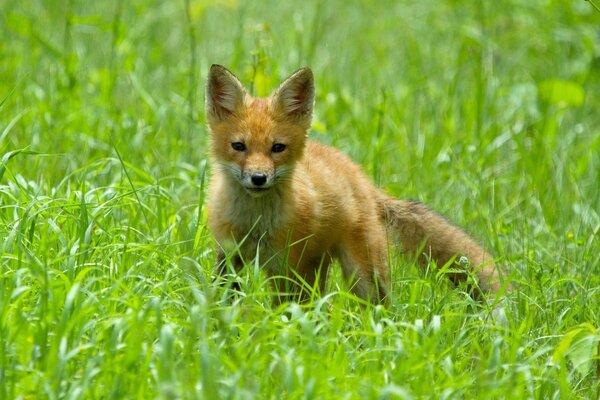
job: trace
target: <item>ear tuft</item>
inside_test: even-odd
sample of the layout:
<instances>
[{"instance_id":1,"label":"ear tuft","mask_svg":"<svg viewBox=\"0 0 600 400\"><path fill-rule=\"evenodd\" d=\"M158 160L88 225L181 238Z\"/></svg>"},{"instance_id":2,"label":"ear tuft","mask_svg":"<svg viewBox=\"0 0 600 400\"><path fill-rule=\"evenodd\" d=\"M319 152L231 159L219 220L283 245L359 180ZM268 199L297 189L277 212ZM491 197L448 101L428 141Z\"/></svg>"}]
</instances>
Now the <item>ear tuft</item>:
<instances>
[{"instance_id":1,"label":"ear tuft","mask_svg":"<svg viewBox=\"0 0 600 400\"><path fill-rule=\"evenodd\" d=\"M285 80L276 91L274 95L273 102L279 111L291 118L306 120L310 123L312 115L315 93L314 81L312 72L310 68L302 68Z\"/></svg>"},{"instance_id":2,"label":"ear tuft","mask_svg":"<svg viewBox=\"0 0 600 400\"><path fill-rule=\"evenodd\" d=\"M206 90L205 107L206 115L208 120L221 120L235 113L243 104L246 92L239 80L231 72L221 65L213 64L210 69L207 81Z\"/></svg>"}]
</instances>

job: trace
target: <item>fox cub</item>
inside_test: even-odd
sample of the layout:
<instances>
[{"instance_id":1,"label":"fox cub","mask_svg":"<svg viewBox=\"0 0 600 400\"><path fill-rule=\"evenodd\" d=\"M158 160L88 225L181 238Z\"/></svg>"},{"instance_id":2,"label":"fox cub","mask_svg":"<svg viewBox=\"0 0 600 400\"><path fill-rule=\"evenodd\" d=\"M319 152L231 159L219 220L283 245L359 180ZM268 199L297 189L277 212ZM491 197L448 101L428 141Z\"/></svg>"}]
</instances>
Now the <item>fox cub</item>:
<instances>
[{"instance_id":1,"label":"fox cub","mask_svg":"<svg viewBox=\"0 0 600 400\"><path fill-rule=\"evenodd\" d=\"M278 290L286 289L289 297L306 298L310 286L324 289L328 269L334 258L339 260L343 271L356 295L375 302L384 300L389 294L388 241L398 243L405 252L419 252L422 260L432 259L440 266L456 260L450 279L459 282L467 277L467 268L477 276L477 293L495 291L500 287L500 278L491 256L466 233L420 203L395 199L376 187L361 169L346 156L335 149L309 140L306 136L311 124L315 92L313 74L309 68L302 68L286 79L269 98L255 98L248 94L238 79L222 65L211 65L206 88L206 116L210 134L210 153L213 173L209 184L208 223L218 243L218 273L223 275L230 264L239 269L247 262L257 260L272 278ZM225 262L227 253L232 263Z\"/></svg>"}]
</instances>

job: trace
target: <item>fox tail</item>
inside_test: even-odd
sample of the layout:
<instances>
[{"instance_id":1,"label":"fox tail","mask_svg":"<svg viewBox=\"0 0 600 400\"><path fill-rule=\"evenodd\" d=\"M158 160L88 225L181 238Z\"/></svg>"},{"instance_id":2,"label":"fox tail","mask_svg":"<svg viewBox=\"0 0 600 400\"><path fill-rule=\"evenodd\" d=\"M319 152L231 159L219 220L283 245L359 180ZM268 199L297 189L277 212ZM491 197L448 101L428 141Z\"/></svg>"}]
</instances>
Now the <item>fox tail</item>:
<instances>
[{"instance_id":1,"label":"fox tail","mask_svg":"<svg viewBox=\"0 0 600 400\"><path fill-rule=\"evenodd\" d=\"M419 202L400 200L382 194L379 203L381 216L385 221L388 232L393 242L399 243L403 251L414 254L418 253L421 263L433 260L439 266L444 266L451 262L454 264L449 275L450 279L456 284L466 280L470 273L475 275L478 282L470 287L472 293L479 297L483 293L496 292L501 288L504 277L498 269L491 255L468 234L439 214Z\"/></svg>"}]
</instances>

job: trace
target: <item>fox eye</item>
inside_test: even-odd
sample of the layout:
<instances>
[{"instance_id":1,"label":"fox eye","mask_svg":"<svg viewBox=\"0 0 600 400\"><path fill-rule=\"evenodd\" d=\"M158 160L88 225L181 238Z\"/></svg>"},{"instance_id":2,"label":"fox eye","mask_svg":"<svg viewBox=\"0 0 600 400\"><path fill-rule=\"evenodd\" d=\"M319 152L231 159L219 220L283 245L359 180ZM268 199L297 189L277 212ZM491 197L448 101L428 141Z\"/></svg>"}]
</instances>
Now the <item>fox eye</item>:
<instances>
[{"instance_id":1,"label":"fox eye","mask_svg":"<svg viewBox=\"0 0 600 400\"><path fill-rule=\"evenodd\" d=\"M286 145L281 143L274 143L271 150L274 153L279 153L284 151L286 147Z\"/></svg>"},{"instance_id":2,"label":"fox eye","mask_svg":"<svg viewBox=\"0 0 600 400\"><path fill-rule=\"evenodd\" d=\"M246 147L244 143L240 142L233 142L232 144L231 142L231 147L235 150L241 152L246 150Z\"/></svg>"}]
</instances>

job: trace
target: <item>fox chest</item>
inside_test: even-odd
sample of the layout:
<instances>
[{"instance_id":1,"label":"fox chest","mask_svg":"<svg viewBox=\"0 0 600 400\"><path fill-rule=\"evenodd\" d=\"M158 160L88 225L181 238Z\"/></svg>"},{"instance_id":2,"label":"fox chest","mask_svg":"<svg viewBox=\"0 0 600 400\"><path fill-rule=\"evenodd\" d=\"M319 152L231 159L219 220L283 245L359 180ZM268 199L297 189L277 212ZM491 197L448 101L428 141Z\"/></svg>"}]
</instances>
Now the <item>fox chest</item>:
<instances>
[{"instance_id":1,"label":"fox chest","mask_svg":"<svg viewBox=\"0 0 600 400\"><path fill-rule=\"evenodd\" d=\"M230 197L227 202L225 199L217 200L210 205L209 216L209 222L217 240L226 252L239 252L246 263L258 257L261 263L276 264L283 256L286 245L291 235L292 214L275 199L251 198L241 198Z\"/></svg>"}]
</instances>

